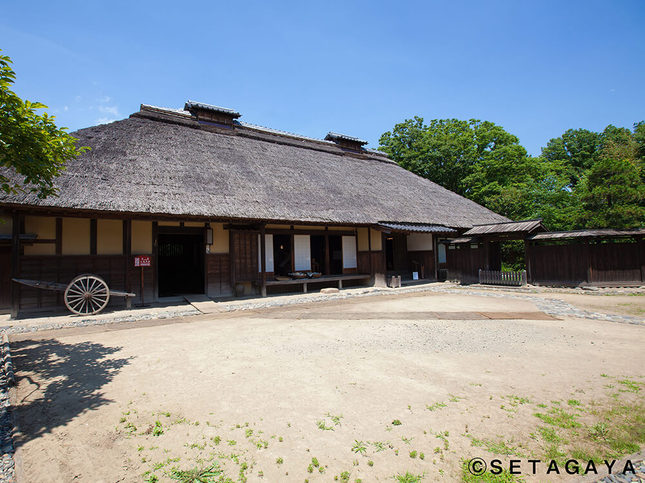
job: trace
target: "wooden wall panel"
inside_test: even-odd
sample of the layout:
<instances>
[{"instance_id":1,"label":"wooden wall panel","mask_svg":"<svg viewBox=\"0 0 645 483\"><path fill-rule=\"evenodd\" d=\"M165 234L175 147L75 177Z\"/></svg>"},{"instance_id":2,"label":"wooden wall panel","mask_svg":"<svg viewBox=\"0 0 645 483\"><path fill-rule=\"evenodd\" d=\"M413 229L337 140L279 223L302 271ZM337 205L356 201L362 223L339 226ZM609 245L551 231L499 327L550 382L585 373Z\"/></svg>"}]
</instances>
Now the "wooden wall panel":
<instances>
[{"instance_id":1,"label":"wooden wall panel","mask_svg":"<svg viewBox=\"0 0 645 483\"><path fill-rule=\"evenodd\" d=\"M211 297L215 297L232 296L232 290L230 282L230 260L228 254L206 254L207 285L206 290L207 295Z\"/></svg>"},{"instance_id":2,"label":"wooden wall panel","mask_svg":"<svg viewBox=\"0 0 645 483\"><path fill-rule=\"evenodd\" d=\"M478 273L480 269L485 268L486 258L486 252L484 245L480 245L476 248L472 248L470 244L457 244L454 249L449 247L446 251L446 261L449 280L458 280L464 283L477 283L479 279Z\"/></svg>"},{"instance_id":3,"label":"wooden wall panel","mask_svg":"<svg viewBox=\"0 0 645 483\"><path fill-rule=\"evenodd\" d=\"M575 241L571 243L548 245L529 245L527 252L531 269L531 282L541 284L559 284L576 285L582 283L602 284L606 283L613 284L623 282L633 283L643 281L643 275L642 264L645 257L643 250L643 244L638 242L588 243Z\"/></svg>"},{"instance_id":4,"label":"wooden wall panel","mask_svg":"<svg viewBox=\"0 0 645 483\"><path fill-rule=\"evenodd\" d=\"M234 258L233 265L235 272L235 282L259 281L258 254L258 232L252 231L246 232L242 231L232 232L233 254Z\"/></svg>"}]
</instances>

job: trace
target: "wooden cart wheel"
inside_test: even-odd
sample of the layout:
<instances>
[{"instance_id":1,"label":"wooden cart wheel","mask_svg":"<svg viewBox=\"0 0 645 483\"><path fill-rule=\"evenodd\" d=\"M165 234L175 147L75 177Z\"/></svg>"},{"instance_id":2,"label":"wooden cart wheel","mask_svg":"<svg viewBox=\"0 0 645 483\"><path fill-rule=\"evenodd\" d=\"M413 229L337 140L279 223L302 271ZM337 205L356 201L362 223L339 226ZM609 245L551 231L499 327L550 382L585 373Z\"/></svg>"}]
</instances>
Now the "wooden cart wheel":
<instances>
[{"instance_id":1,"label":"wooden cart wheel","mask_svg":"<svg viewBox=\"0 0 645 483\"><path fill-rule=\"evenodd\" d=\"M64 297L65 304L70 311L79 315L89 315L96 314L102 311L109 302L110 294L108 284L101 278L92 274L84 274L78 276L71 281L65 290Z\"/></svg>"}]
</instances>

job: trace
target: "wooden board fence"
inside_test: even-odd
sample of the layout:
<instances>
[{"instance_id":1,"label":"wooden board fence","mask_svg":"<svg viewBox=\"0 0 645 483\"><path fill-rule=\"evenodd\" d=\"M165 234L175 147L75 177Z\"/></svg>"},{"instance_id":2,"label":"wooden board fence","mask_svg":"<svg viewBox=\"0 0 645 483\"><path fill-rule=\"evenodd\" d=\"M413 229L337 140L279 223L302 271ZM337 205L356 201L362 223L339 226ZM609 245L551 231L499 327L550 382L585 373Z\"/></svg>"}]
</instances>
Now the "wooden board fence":
<instances>
[{"instance_id":1,"label":"wooden board fence","mask_svg":"<svg viewBox=\"0 0 645 483\"><path fill-rule=\"evenodd\" d=\"M505 271L480 270L479 271L479 283L482 284L501 285L512 286L522 286L527 284L527 275L526 271L513 272Z\"/></svg>"}]
</instances>

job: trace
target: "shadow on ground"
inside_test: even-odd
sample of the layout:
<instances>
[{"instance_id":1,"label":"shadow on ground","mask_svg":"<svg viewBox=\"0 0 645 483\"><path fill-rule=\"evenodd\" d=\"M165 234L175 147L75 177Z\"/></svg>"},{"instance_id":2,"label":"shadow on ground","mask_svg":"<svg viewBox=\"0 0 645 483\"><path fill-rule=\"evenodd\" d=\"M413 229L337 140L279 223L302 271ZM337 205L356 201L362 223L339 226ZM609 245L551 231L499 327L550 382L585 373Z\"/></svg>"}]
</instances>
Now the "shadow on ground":
<instances>
[{"instance_id":1,"label":"shadow on ground","mask_svg":"<svg viewBox=\"0 0 645 483\"><path fill-rule=\"evenodd\" d=\"M120 351L122 347L107 347L97 343L87 342L68 344L55 339L48 339L39 341L24 341L12 343L11 349L16 371L16 382L20 389L14 405L14 412L18 425L18 432L13 436L16 447L51 431L55 428L66 424L77 416L87 411L95 409L112 401L104 397L101 388L111 381L125 365L130 363L131 358L118 358L112 357Z\"/></svg>"}]
</instances>

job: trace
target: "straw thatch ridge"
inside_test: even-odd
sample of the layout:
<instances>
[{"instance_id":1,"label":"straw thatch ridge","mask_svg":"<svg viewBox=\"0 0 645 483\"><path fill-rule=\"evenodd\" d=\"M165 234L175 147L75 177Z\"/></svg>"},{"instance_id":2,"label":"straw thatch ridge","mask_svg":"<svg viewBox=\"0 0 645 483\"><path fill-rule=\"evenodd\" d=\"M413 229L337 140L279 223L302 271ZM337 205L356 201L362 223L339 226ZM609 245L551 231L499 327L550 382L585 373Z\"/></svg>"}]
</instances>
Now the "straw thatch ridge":
<instances>
[{"instance_id":1,"label":"straw thatch ridge","mask_svg":"<svg viewBox=\"0 0 645 483\"><path fill-rule=\"evenodd\" d=\"M68 164L67 170L55 181L61 195L40 200L33 194L0 195L0 204L162 215L195 216L222 219L278 220L346 224L376 224L380 220L395 220L399 222L438 224L456 228L468 228L476 224L503 222L507 219L477 204L403 169L384 156L367 150L358 153L350 152L328 141L315 141L239 124L225 127L201 122L177 111L145 109L124 120L80 130L73 134L79 139L78 146L91 146L91 150Z\"/></svg>"}]
</instances>

